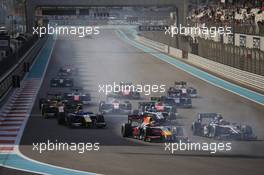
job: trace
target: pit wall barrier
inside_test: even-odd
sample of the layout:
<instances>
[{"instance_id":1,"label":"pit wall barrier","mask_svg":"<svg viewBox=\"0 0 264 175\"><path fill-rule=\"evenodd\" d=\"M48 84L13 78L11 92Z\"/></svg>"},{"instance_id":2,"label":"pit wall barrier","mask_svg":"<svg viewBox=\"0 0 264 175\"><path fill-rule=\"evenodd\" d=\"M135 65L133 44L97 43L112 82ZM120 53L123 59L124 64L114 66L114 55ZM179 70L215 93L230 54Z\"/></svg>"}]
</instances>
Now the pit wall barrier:
<instances>
[{"instance_id":1,"label":"pit wall barrier","mask_svg":"<svg viewBox=\"0 0 264 175\"><path fill-rule=\"evenodd\" d=\"M21 58L18 63L14 65L11 69L2 76L0 78L0 106L2 105L4 100L8 93L14 86L14 85L18 85L19 86L20 81L21 81L29 70L34 61L40 50L43 46L47 39L47 37L42 37L44 38L40 38Z\"/></svg>"}]
</instances>

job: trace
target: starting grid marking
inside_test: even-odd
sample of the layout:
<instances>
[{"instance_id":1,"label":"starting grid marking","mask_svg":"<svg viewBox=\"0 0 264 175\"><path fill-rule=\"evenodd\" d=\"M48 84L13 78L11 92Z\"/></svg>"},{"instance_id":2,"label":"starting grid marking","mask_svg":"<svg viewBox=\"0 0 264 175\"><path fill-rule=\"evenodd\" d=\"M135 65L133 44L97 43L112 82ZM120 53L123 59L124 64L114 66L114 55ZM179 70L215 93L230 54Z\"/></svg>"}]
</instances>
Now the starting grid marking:
<instances>
[{"instance_id":1,"label":"starting grid marking","mask_svg":"<svg viewBox=\"0 0 264 175\"><path fill-rule=\"evenodd\" d=\"M3 107L0 114L0 154L6 153L10 153L16 150L16 149L18 145L19 138L22 126L26 124L27 119L29 116L30 108L33 104L34 98L37 94L37 89L39 88L40 84L40 79L27 79L22 83L22 87L19 89L15 90L7 102Z\"/></svg>"}]
</instances>

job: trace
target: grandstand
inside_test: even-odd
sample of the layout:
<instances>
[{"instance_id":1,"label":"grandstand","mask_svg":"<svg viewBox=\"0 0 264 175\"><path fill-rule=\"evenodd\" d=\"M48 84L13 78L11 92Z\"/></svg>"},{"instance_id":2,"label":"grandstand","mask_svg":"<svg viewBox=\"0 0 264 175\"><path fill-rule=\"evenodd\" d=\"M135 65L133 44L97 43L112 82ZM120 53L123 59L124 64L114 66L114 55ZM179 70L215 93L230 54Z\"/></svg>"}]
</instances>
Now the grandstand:
<instances>
[{"instance_id":1,"label":"grandstand","mask_svg":"<svg viewBox=\"0 0 264 175\"><path fill-rule=\"evenodd\" d=\"M227 33L221 34L215 32L215 35L201 33L187 32L187 34L178 34L173 37L165 36L163 32L143 32L142 35L148 38L162 43L178 49L185 53L183 57L188 59L187 53L191 53L210 60L239 69L257 74L264 75L264 0L190 0L190 3L186 23L189 28L193 27L203 29L203 28L219 30L219 27L230 28L232 32L228 34Z\"/></svg>"},{"instance_id":2,"label":"grandstand","mask_svg":"<svg viewBox=\"0 0 264 175\"><path fill-rule=\"evenodd\" d=\"M198 5L197 7L191 10L189 15L187 19L189 25L196 25L200 26L204 25L209 26L231 26L234 28L234 32L237 33L253 34L260 35L264 35L264 1L260 0L258 1L250 0L246 0L236 1L231 3L224 0L219 1L213 0L215 1L210 1L207 5L203 4ZM251 31L239 31L244 26L250 26L254 29Z\"/></svg>"}]
</instances>

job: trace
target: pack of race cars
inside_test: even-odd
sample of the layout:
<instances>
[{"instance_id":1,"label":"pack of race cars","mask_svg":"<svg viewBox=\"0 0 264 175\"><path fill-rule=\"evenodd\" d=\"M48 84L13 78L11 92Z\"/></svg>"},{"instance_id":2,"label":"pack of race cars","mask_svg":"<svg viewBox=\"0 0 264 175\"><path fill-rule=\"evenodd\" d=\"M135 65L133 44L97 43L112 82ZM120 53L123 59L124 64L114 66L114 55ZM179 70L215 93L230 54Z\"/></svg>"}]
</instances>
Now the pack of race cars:
<instances>
[{"instance_id":1,"label":"pack of race cars","mask_svg":"<svg viewBox=\"0 0 264 175\"><path fill-rule=\"evenodd\" d=\"M192 108L192 98L198 98L198 93L196 89L192 87L187 86L187 82L175 82L174 86L168 88L166 95L158 97L151 97L150 101L139 102L138 109L133 111L131 115L128 115L128 121L121 126L121 133L123 137L126 137L138 139L146 141L160 140L161 141L183 141L188 142L189 140L182 126L171 125L171 120L177 119L178 113L177 108ZM216 139L227 140L241 140L246 141L253 140L257 140L257 136L254 135L252 127L248 125L239 124L235 123L231 123L223 120L222 114L212 113L200 113L197 120L193 122L191 129L194 136L198 136Z\"/></svg>"},{"instance_id":2,"label":"pack of race cars","mask_svg":"<svg viewBox=\"0 0 264 175\"><path fill-rule=\"evenodd\" d=\"M90 93L86 92L80 87L74 87L73 76L78 74L78 70L70 65L67 65L59 69L58 73L58 77L50 79L50 87L60 88L59 93L47 93L46 98L39 98L39 108L44 119L45 118L56 118L58 123L58 124L67 126L71 128L77 127L88 128L106 128L106 123L103 114L96 114L92 112L83 110L83 106L91 104L91 97Z\"/></svg>"},{"instance_id":3,"label":"pack of race cars","mask_svg":"<svg viewBox=\"0 0 264 175\"><path fill-rule=\"evenodd\" d=\"M127 115L127 122L122 124L121 129L121 133L123 137L131 138L146 141L179 141L190 142L187 136L183 126L177 126L171 122L177 120L179 108L192 108L192 104L193 98L198 98L198 91L193 87L187 85L187 83L182 81L174 83L174 86L169 87L163 96L155 97L151 97L149 101L142 101L140 93L131 91L127 89L124 91L107 94L106 100L99 102L98 108L99 114L83 110L83 105L89 105L91 101L91 95L80 88L74 87L74 80L73 76L78 74L78 70L68 65L59 69L57 77L50 80L50 87L60 88L63 93L48 93L46 97L39 100L39 106L41 113L44 118L57 118L58 124L67 126L71 128L75 127L92 128L106 128L105 115ZM227 122L223 118L219 113L199 113L197 119L192 123L191 130L194 136L207 137L207 138L229 140L256 140L257 138L254 134L251 126ZM133 108L132 104L136 99L137 109ZM119 85L133 85L130 83L122 83Z\"/></svg>"}]
</instances>

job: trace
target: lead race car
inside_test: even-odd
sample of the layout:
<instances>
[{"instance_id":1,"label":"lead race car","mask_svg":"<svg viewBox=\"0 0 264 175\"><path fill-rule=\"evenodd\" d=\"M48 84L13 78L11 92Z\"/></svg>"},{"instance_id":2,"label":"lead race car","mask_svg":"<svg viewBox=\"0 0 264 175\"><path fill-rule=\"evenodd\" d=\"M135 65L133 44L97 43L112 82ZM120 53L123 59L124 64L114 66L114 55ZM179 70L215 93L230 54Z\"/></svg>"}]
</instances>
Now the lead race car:
<instances>
[{"instance_id":1,"label":"lead race car","mask_svg":"<svg viewBox=\"0 0 264 175\"><path fill-rule=\"evenodd\" d=\"M196 135L204 137L219 139L226 140L245 140L243 141L257 140L257 136L254 135L252 127L248 125L243 125L235 123L231 123L224 120L223 119L222 115L218 113L200 113L198 114L198 118L197 120L193 122L191 129L192 129L193 135Z\"/></svg>"},{"instance_id":2,"label":"lead race car","mask_svg":"<svg viewBox=\"0 0 264 175\"><path fill-rule=\"evenodd\" d=\"M184 136L183 128L179 126L170 126L160 125L155 122L156 119L152 118L152 116L148 115L128 115L128 122L121 125L121 133L123 137L138 139L149 142L154 141L160 141L164 142L173 141L182 141L186 142L188 141L188 137Z\"/></svg>"},{"instance_id":3,"label":"lead race car","mask_svg":"<svg viewBox=\"0 0 264 175\"><path fill-rule=\"evenodd\" d=\"M107 98L107 101L100 101L99 106L99 112L101 112L103 114L130 114L132 110L132 104L128 101L124 101L112 98Z\"/></svg>"}]
</instances>

